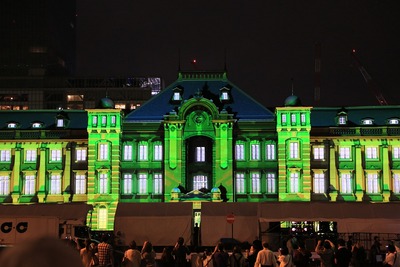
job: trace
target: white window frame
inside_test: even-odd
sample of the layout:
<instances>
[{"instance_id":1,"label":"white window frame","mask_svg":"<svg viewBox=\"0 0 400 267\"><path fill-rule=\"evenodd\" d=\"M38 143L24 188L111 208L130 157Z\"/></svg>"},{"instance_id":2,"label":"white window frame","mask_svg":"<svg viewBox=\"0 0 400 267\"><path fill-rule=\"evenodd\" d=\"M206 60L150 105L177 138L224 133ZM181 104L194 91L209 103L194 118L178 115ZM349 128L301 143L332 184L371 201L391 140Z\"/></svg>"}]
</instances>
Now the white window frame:
<instances>
[{"instance_id":1,"label":"white window frame","mask_svg":"<svg viewBox=\"0 0 400 267\"><path fill-rule=\"evenodd\" d=\"M353 189L352 182L353 184L352 177L351 173L341 173L340 176L340 192L343 194L351 194L353 193Z\"/></svg>"},{"instance_id":2,"label":"white window frame","mask_svg":"<svg viewBox=\"0 0 400 267\"><path fill-rule=\"evenodd\" d=\"M101 118L101 124L102 126L106 126L107 124L107 116L106 115L102 115Z\"/></svg>"},{"instance_id":3,"label":"white window frame","mask_svg":"<svg viewBox=\"0 0 400 267\"><path fill-rule=\"evenodd\" d=\"M138 144L139 148L138 154L139 152L138 159L140 161L147 161L148 159L148 143L146 142L141 142Z\"/></svg>"},{"instance_id":4,"label":"white window frame","mask_svg":"<svg viewBox=\"0 0 400 267\"><path fill-rule=\"evenodd\" d=\"M80 162L88 160L87 159L87 148L85 147L78 147L75 152L76 156L76 161Z\"/></svg>"},{"instance_id":5,"label":"white window frame","mask_svg":"<svg viewBox=\"0 0 400 267\"><path fill-rule=\"evenodd\" d=\"M258 142L252 142L251 145L251 152L250 159L253 161L257 161L261 159L260 150L260 143Z\"/></svg>"},{"instance_id":6,"label":"white window frame","mask_svg":"<svg viewBox=\"0 0 400 267\"><path fill-rule=\"evenodd\" d=\"M282 125L287 125L287 115L288 114L284 113L282 114L281 115L281 121Z\"/></svg>"},{"instance_id":7,"label":"white window frame","mask_svg":"<svg viewBox=\"0 0 400 267\"><path fill-rule=\"evenodd\" d=\"M392 159L399 160L400 158L400 148L399 146L395 146L393 147L392 148Z\"/></svg>"},{"instance_id":8,"label":"white window frame","mask_svg":"<svg viewBox=\"0 0 400 267\"><path fill-rule=\"evenodd\" d=\"M297 124L297 115L295 113L291 113L290 115L291 119L291 125L294 126Z\"/></svg>"},{"instance_id":9,"label":"white window frame","mask_svg":"<svg viewBox=\"0 0 400 267\"><path fill-rule=\"evenodd\" d=\"M205 147L203 146L199 147L196 147L195 150L196 151L195 162L205 162Z\"/></svg>"},{"instance_id":10,"label":"white window frame","mask_svg":"<svg viewBox=\"0 0 400 267\"><path fill-rule=\"evenodd\" d=\"M125 144L123 148L123 160L126 161L131 161L133 158L133 145L129 144Z\"/></svg>"},{"instance_id":11,"label":"white window frame","mask_svg":"<svg viewBox=\"0 0 400 267\"><path fill-rule=\"evenodd\" d=\"M400 194L400 173L393 173L393 193L398 194Z\"/></svg>"},{"instance_id":12,"label":"white window frame","mask_svg":"<svg viewBox=\"0 0 400 267\"><path fill-rule=\"evenodd\" d=\"M60 149L51 149L50 152L50 161L53 162L61 162L62 154L62 150Z\"/></svg>"},{"instance_id":13,"label":"white window frame","mask_svg":"<svg viewBox=\"0 0 400 267\"><path fill-rule=\"evenodd\" d=\"M299 146L300 148L300 145L298 141L291 141L289 144L290 153L289 154L290 159L299 159L300 157L299 153L300 151Z\"/></svg>"},{"instance_id":14,"label":"white window frame","mask_svg":"<svg viewBox=\"0 0 400 267\"><path fill-rule=\"evenodd\" d=\"M368 172L366 175L366 192L369 194L378 194L379 192L379 176L377 172Z\"/></svg>"},{"instance_id":15,"label":"white window frame","mask_svg":"<svg viewBox=\"0 0 400 267\"><path fill-rule=\"evenodd\" d=\"M294 172L290 172L290 182L289 193L299 193L300 191L300 173L297 171L292 171Z\"/></svg>"},{"instance_id":16,"label":"white window frame","mask_svg":"<svg viewBox=\"0 0 400 267\"><path fill-rule=\"evenodd\" d=\"M229 100L229 95L227 91L222 91L221 96L221 100Z\"/></svg>"},{"instance_id":17,"label":"white window frame","mask_svg":"<svg viewBox=\"0 0 400 267\"><path fill-rule=\"evenodd\" d=\"M109 158L109 143L99 143L98 148L98 160L108 160Z\"/></svg>"},{"instance_id":18,"label":"white window frame","mask_svg":"<svg viewBox=\"0 0 400 267\"><path fill-rule=\"evenodd\" d=\"M347 120L346 116L339 116L338 120L338 124L341 125L346 125L347 124Z\"/></svg>"},{"instance_id":19,"label":"white window frame","mask_svg":"<svg viewBox=\"0 0 400 267\"><path fill-rule=\"evenodd\" d=\"M133 178L132 174L128 173L124 173L123 176L123 189L122 191L124 195L128 195L133 193L133 189L132 186L133 182Z\"/></svg>"},{"instance_id":20,"label":"white window frame","mask_svg":"<svg viewBox=\"0 0 400 267\"><path fill-rule=\"evenodd\" d=\"M25 175L24 180L24 195L34 195L36 192L36 176L32 174L28 174L30 175Z\"/></svg>"},{"instance_id":21,"label":"white window frame","mask_svg":"<svg viewBox=\"0 0 400 267\"><path fill-rule=\"evenodd\" d=\"M341 146L339 149L339 158L343 160L347 160L351 159L351 147L347 146Z\"/></svg>"},{"instance_id":22,"label":"white window frame","mask_svg":"<svg viewBox=\"0 0 400 267\"><path fill-rule=\"evenodd\" d=\"M113 114L110 118L111 122L111 126L115 126L116 124L116 116L114 115Z\"/></svg>"},{"instance_id":23,"label":"white window frame","mask_svg":"<svg viewBox=\"0 0 400 267\"><path fill-rule=\"evenodd\" d=\"M244 143L236 143L235 148L235 159L239 161L240 160L245 160L245 147Z\"/></svg>"},{"instance_id":24,"label":"white window frame","mask_svg":"<svg viewBox=\"0 0 400 267\"><path fill-rule=\"evenodd\" d=\"M33 163L37 161L37 150L35 149L27 149L25 153L25 162L29 162Z\"/></svg>"},{"instance_id":25,"label":"white window frame","mask_svg":"<svg viewBox=\"0 0 400 267\"><path fill-rule=\"evenodd\" d=\"M377 159L379 159L379 154L378 147L376 146L369 146L371 147L366 147L365 150L365 155L366 159L372 160Z\"/></svg>"},{"instance_id":26,"label":"white window frame","mask_svg":"<svg viewBox=\"0 0 400 267\"><path fill-rule=\"evenodd\" d=\"M99 194L105 194L109 193L108 186L108 173L102 172L100 173L99 174L99 178L98 176L99 182Z\"/></svg>"},{"instance_id":27,"label":"white window frame","mask_svg":"<svg viewBox=\"0 0 400 267\"><path fill-rule=\"evenodd\" d=\"M314 160L325 160L325 147L323 146L313 146L313 156Z\"/></svg>"},{"instance_id":28,"label":"white window frame","mask_svg":"<svg viewBox=\"0 0 400 267\"><path fill-rule=\"evenodd\" d=\"M156 143L154 146L154 156L153 154L154 161L162 161L163 159L163 147L161 143Z\"/></svg>"},{"instance_id":29,"label":"white window frame","mask_svg":"<svg viewBox=\"0 0 400 267\"><path fill-rule=\"evenodd\" d=\"M306 125L306 114L305 113L301 113L300 116L300 121L302 126Z\"/></svg>"},{"instance_id":30,"label":"white window frame","mask_svg":"<svg viewBox=\"0 0 400 267\"><path fill-rule=\"evenodd\" d=\"M153 194L160 195L163 193L163 182L162 173L156 172L153 176Z\"/></svg>"},{"instance_id":31,"label":"white window frame","mask_svg":"<svg viewBox=\"0 0 400 267\"><path fill-rule=\"evenodd\" d=\"M240 172L236 173L236 193L239 194L245 194L246 192L245 174L243 172Z\"/></svg>"},{"instance_id":32,"label":"white window frame","mask_svg":"<svg viewBox=\"0 0 400 267\"><path fill-rule=\"evenodd\" d=\"M98 124L98 116L93 116L92 119L92 124L93 126L97 126Z\"/></svg>"},{"instance_id":33,"label":"white window frame","mask_svg":"<svg viewBox=\"0 0 400 267\"><path fill-rule=\"evenodd\" d=\"M86 175L84 174L80 174L76 173L75 176L75 194L79 195L83 195L86 194L87 190L87 186Z\"/></svg>"},{"instance_id":34,"label":"white window frame","mask_svg":"<svg viewBox=\"0 0 400 267\"><path fill-rule=\"evenodd\" d=\"M324 194L325 192L325 174L323 173L314 173L313 186L314 184L314 193L319 194Z\"/></svg>"},{"instance_id":35,"label":"white window frame","mask_svg":"<svg viewBox=\"0 0 400 267\"><path fill-rule=\"evenodd\" d=\"M49 184L50 182L50 187L49 194L53 195L57 195L61 194L61 186L62 186L61 182L62 182L61 178L61 174L52 173L51 175L50 173L50 179Z\"/></svg>"},{"instance_id":36,"label":"white window frame","mask_svg":"<svg viewBox=\"0 0 400 267\"><path fill-rule=\"evenodd\" d=\"M207 175L202 174L198 174L193 176L193 188L194 190L198 190L202 188L208 188L208 179Z\"/></svg>"},{"instance_id":37,"label":"white window frame","mask_svg":"<svg viewBox=\"0 0 400 267\"><path fill-rule=\"evenodd\" d=\"M10 177L9 175L5 175L1 174L0 177L0 195L9 195L10 193Z\"/></svg>"},{"instance_id":38,"label":"white window frame","mask_svg":"<svg viewBox=\"0 0 400 267\"><path fill-rule=\"evenodd\" d=\"M276 173L270 172L269 171L266 175L266 193L269 194L276 194L277 192L276 193L277 184Z\"/></svg>"},{"instance_id":39,"label":"white window frame","mask_svg":"<svg viewBox=\"0 0 400 267\"><path fill-rule=\"evenodd\" d=\"M139 173L138 176L138 194L148 194L148 189L147 183L148 175L145 173Z\"/></svg>"},{"instance_id":40,"label":"white window frame","mask_svg":"<svg viewBox=\"0 0 400 267\"><path fill-rule=\"evenodd\" d=\"M266 160L276 160L276 145L271 143L272 144L266 144Z\"/></svg>"},{"instance_id":41,"label":"white window frame","mask_svg":"<svg viewBox=\"0 0 400 267\"><path fill-rule=\"evenodd\" d=\"M55 125L59 128L63 128L65 125L65 120L61 118L60 118L58 119L57 120L57 125Z\"/></svg>"},{"instance_id":42,"label":"white window frame","mask_svg":"<svg viewBox=\"0 0 400 267\"><path fill-rule=\"evenodd\" d=\"M104 206L100 206L98 210L98 228L101 229L107 229L108 219L108 212L106 207Z\"/></svg>"},{"instance_id":43,"label":"white window frame","mask_svg":"<svg viewBox=\"0 0 400 267\"><path fill-rule=\"evenodd\" d=\"M261 192L261 176L259 172L252 172L251 175L251 193L254 194L260 194Z\"/></svg>"},{"instance_id":44,"label":"white window frame","mask_svg":"<svg viewBox=\"0 0 400 267\"><path fill-rule=\"evenodd\" d=\"M0 162L10 162L11 160L11 150L5 149L7 150L0 150Z\"/></svg>"}]
</instances>

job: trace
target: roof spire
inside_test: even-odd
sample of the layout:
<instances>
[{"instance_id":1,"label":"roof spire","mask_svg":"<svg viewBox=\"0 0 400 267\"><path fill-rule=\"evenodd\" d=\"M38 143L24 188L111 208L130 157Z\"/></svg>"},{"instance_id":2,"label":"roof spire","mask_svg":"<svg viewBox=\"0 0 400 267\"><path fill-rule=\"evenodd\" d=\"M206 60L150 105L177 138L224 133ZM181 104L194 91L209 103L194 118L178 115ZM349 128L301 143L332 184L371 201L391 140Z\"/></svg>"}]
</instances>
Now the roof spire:
<instances>
[{"instance_id":1,"label":"roof spire","mask_svg":"<svg viewBox=\"0 0 400 267\"><path fill-rule=\"evenodd\" d=\"M291 93L292 97L294 94L294 80L295 79L291 78Z\"/></svg>"}]
</instances>

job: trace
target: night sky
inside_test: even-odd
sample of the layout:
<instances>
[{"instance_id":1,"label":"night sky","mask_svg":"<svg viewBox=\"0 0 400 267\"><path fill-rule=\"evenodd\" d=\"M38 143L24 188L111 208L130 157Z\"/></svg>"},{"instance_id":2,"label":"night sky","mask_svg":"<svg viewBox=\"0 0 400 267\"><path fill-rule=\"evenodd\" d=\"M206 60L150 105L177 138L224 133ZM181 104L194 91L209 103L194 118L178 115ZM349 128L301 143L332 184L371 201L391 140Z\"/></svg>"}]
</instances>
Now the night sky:
<instances>
[{"instance_id":1,"label":"night sky","mask_svg":"<svg viewBox=\"0 0 400 267\"><path fill-rule=\"evenodd\" d=\"M397 0L334 0L330 1L270 0L158 0L78 0L77 7L77 73L82 76L157 76L163 78L166 86L177 79L179 53L181 70L223 70L226 61L229 80L266 106L271 107L282 105L286 97L291 94L293 81L294 94L301 98L303 105L322 106L377 105L378 102L355 65L350 53L355 48L358 57L374 80L389 104L400 104L400 94L398 89L399 65L400 56L398 18L399 4ZM321 42L321 99L319 103L314 102L315 73L314 75L315 45ZM191 62L195 57L198 63L195 67Z\"/></svg>"}]
</instances>

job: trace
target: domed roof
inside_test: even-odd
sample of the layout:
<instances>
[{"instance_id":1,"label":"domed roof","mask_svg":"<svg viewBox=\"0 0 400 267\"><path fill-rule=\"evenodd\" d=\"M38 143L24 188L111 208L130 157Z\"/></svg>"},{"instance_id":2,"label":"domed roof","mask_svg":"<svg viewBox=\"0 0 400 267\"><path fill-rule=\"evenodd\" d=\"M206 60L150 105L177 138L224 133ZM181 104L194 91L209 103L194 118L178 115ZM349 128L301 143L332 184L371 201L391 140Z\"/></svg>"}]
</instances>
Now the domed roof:
<instances>
[{"instance_id":1,"label":"domed roof","mask_svg":"<svg viewBox=\"0 0 400 267\"><path fill-rule=\"evenodd\" d=\"M220 189L217 187L215 187L211 189L211 193L220 193Z\"/></svg>"},{"instance_id":2,"label":"domed roof","mask_svg":"<svg viewBox=\"0 0 400 267\"><path fill-rule=\"evenodd\" d=\"M171 192L172 193L181 193L181 190L178 188L176 187L172 189Z\"/></svg>"},{"instance_id":3,"label":"domed roof","mask_svg":"<svg viewBox=\"0 0 400 267\"><path fill-rule=\"evenodd\" d=\"M115 106L113 100L107 97L103 97L105 98L100 99L98 106L99 108L110 109L114 109Z\"/></svg>"},{"instance_id":4,"label":"domed roof","mask_svg":"<svg viewBox=\"0 0 400 267\"><path fill-rule=\"evenodd\" d=\"M301 102L300 98L295 95L292 95L288 97L285 100L285 106L301 106Z\"/></svg>"}]
</instances>

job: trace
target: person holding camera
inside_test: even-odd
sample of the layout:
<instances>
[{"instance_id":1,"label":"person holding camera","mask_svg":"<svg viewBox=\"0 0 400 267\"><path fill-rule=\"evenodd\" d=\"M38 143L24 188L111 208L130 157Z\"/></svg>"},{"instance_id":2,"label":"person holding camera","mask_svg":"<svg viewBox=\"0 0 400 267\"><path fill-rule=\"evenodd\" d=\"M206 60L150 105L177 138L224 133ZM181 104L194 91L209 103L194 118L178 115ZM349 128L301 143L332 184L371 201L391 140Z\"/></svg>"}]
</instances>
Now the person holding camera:
<instances>
[{"instance_id":1,"label":"person holding camera","mask_svg":"<svg viewBox=\"0 0 400 267\"><path fill-rule=\"evenodd\" d=\"M329 240L325 240L323 243L322 240L319 240L315 249L315 252L320 256L321 266L322 267L333 267L335 263L334 262L334 251L335 245Z\"/></svg>"}]
</instances>

